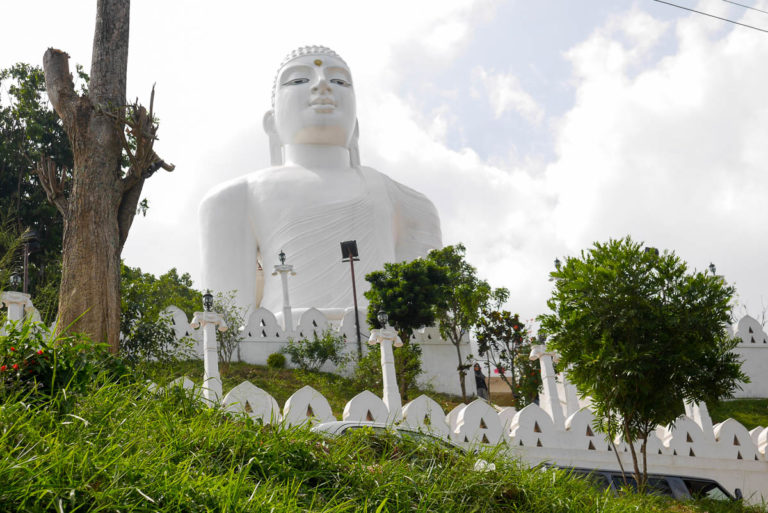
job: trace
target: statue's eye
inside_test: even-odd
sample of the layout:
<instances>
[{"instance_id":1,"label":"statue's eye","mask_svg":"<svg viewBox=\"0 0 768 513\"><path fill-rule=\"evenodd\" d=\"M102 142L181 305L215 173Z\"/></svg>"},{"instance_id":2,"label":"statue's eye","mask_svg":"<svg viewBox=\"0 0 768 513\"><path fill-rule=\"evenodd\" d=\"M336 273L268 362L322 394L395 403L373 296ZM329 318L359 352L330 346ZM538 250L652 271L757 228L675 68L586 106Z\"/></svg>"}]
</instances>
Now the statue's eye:
<instances>
[{"instance_id":1,"label":"statue's eye","mask_svg":"<svg viewBox=\"0 0 768 513\"><path fill-rule=\"evenodd\" d=\"M283 84L284 85L297 85L304 84L309 82L309 78L297 78L288 81Z\"/></svg>"},{"instance_id":2,"label":"statue's eye","mask_svg":"<svg viewBox=\"0 0 768 513\"><path fill-rule=\"evenodd\" d=\"M350 83L345 80L338 78L334 78L329 81L333 84L339 85L345 87L350 87L351 85Z\"/></svg>"}]
</instances>

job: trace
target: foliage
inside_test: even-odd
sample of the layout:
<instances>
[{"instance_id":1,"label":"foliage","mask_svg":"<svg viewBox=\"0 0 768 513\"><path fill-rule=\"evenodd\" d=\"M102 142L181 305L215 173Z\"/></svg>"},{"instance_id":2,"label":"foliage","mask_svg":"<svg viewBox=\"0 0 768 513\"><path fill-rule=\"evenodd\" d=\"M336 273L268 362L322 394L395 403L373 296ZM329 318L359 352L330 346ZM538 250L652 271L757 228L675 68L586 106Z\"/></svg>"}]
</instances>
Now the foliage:
<instances>
[{"instance_id":1,"label":"foliage","mask_svg":"<svg viewBox=\"0 0 768 513\"><path fill-rule=\"evenodd\" d=\"M43 155L48 155L70 177L73 164L72 153L60 120L48 104L43 73L39 67L19 63L0 71L0 88L6 95L0 95L0 218L8 220L13 227L13 232L18 236L30 229L37 232L36 251L29 256L28 289L35 299L45 323L52 322L57 310L63 223L55 207L48 202L34 169ZM21 271L22 260L21 251L13 251L14 259L11 266L0 265L8 273ZM79 72L79 83L87 83L87 75ZM0 286L7 285L7 277L0 276ZM0 255L8 247L0 240Z\"/></svg>"},{"instance_id":2,"label":"foliage","mask_svg":"<svg viewBox=\"0 0 768 513\"><path fill-rule=\"evenodd\" d=\"M232 291L226 293L217 293L214 298L213 311L219 313L222 317L227 327L227 331L216 330L217 346L219 359L227 365L231 363L234 352L238 350L238 360L240 360L239 350L239 346L244 337L241 328L244 323L244 319L247 309L244 307L238 307L235 300L236 292Z\"/></svg>"},{"instance_id":3,"label":"foliage","mask_svg":"<svg viewBox=\"0 0 768 513\"><path fill-rule=\"evenodd\" d=\"M640 469L634 443L639 440L643 456L648 435L656 426L671 423L683 412L683 401L715 403L735 391L738 382L749 379L741 372L737 355L731 351L737 342L725 331L731 317L731 300L735 291L718 275L696 271L689 272L686 264L672 252L659 253L627 238L595 244L594 248L582 252L580 258L569 257L563 266L550 274L555 279L555 288L548 304L553 313L541 317L542 328L550 335L549 347L562 355L561 363L569 368L569 379L582 394L591 396L595 414L609 434L620 433L629 444L638 483L643 484L648 471L644 463Z\"/></svg>"},{"instance_id":4,"label":"foliage","mask_svg":"<svg viewBox=\"0 0 768 513\"><path fill-rule=\"evenodd\" d=\"M267 366L272 369L281 369L285 368L286 364L286 360L285 356L281 353L273 353L268 356L267 361Z\"/></svg>"},{"instance_id":5,"label":"foliage","mask_svg":"<svg viewBox=\"0 0 768 513\"><path fill-rule=\"evenodd\" d=\"M156 278L152 273L143 273L139 267L134 268L121 263L121 293L124 309L127 304L140 304L143 315L153 319L157 318L161 312L171 305L178 306L190 319L194 312L202 309L202 293L195 289L190 275L186 273L179 274L175 267Z\"/></svg>"},{"instance_id":6,"label":"foliage","mask_svg":"<svg viewBox=\"0 0 768 513\"><path fill-rule=\"evenodd\" d=\"M23 322L11 321L4 325L5 334L0 336L0 396L4 401L15 394L24 394L28 401L37 402L49 400L64 391L65 402L70 402L86 391L87 386L96 374L106 370L119 377L125 370L120 361L110 355L106 346L93 343L83 335L55 336L42 324L30 321Z\"/></svg>"},{"instance_id":7,"label":"foliage","mask_svg":"<svg viewBox=\"0 0 768 513\"><path fill-rule=\"evenodd\" d=\"M427 259L447 270L448 286L445 291L444 301L436 314L437 325L443 338L451 342L456 347L458 362L457 368L463 400L467 401L465 382L467 370L472 366L465 362L460 350L460 344L477 322L481 312L493 303L503 303L508 298L508 291L504 288L493 290L487 282L478 278L476 269L465 260L465 246L458 244L429 252Z\"/></svg>"},{"instance_id":8,"label":"foliage","mask_svg":"<svg viewBox=\"0 0 768 513\"><path fill-rule=\"evenodd\" d=\"M368 324L375 328L382 328L377 317L380 310L388 314L388 321L397 331L403 343L403 347L395 349L396 367L399 389L403 399L407 399L409 391L421 369L420 348L411 347L410 339L414 331L420 327L433 325L438 311L445 307L447 290L449 283L447 269L430 260L417 259L410 262L384 263L384 270L371 272L365 278L372 286L364 295L369 301L367 317ZM401 354L401 365L397 366L398 350Z\"/></svg>"},{"instance_id":9,"label":"foliage","mask_svg":"<svg viewBox=\"0 0 768 513\"><path fill-rule=\"evenodd\" d=\"M202 304L201 293L192 288L192 282L189 274L185 273L179 276L175 268L157 278L149 273L143 273L140 268L133 268L121 263L121 339L120 352L123 357L134 365L153 360L164 362L187 357L192 343L191 339L184 337L177 339L170 315L164 310L169 306L176 305L190 315L195 307Z\"/></svg>"},{"instance_id":10,"label":"foliage","mask_svg":"<svg viewBox=\"0 0 768 513\"><path fill-rule=\"evenodd\" d=\"M290 339L283 351L291 357L291 361L301 369L307 371L316 371L321 368L324 363L329 361L338 366L346 363L346 358L344 354L345 344L344 338L333 334L332 330L325 330L320 338L314 333L312 339L302 339L298 340Z\"/></svg>"},{"instance_id":11,"label":"foliage","mask_svg":"<svg viewBox=\"0 0 768 513\"><path fill-rule=\"evenodd\" d=\"M529 359L531 347L534 342L524 322L520 320L518 313L513 315L508 311L493 310L484 312L478 320L476 333L479 352L480 356L488 356L493 365L494 373L500 376L510 389L512 393L516 407L520 408L532 403L538 395L542 383L539 364Z\"/></svg>"},{"instance_id":12,"label":"foliage","mask_svg":"<svg viewBox=\"0 0 768 513\"><path fill-rule=\"evenodd\" d=\"M333 440L305 429L289 429L262 425L244 417L231 417L222 411L203 407L177 388L151 395L142 384L106 384L96 378L90 391L63 420L55 409L30 410L20 401L7 401L0 410L0 425L5 426L0 442L0 508L6 511L156 511L160 512L249 511L320 511L331 513L406 511L451 513L492 511L496 512L615 513L628 511L693 513L699 511L762 512L735 502L714 510L709 503L676 504L670 499L632 494L614 497L560 471L528 469L498 453L483 453L481 457L497 465L494 472L473 472L477 455L464 454L414 440L371 436L365 429Z\"/></svg>"}]
</instances>

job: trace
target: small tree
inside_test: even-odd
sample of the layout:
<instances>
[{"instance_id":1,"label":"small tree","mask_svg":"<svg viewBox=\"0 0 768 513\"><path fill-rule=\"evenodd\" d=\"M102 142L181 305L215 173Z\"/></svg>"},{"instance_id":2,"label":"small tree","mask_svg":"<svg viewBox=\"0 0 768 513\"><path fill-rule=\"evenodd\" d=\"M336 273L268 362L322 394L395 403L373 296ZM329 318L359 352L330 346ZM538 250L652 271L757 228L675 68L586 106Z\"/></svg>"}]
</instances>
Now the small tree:
<instances>
[{"instance_id":1,"label":"small tree","mask_svg":"<svg viewBox=\"0 0 768 513\"><path fill-rule=\"evenodd\" d=\"M476 335L480 357L487 354L494 367L494 370L509 388L513 395L515 406L519 408L533 402L537 395L541 386L541 376L538 363L530 361L529 356L533 342L525 324L520 320L518 314L513 314L505 310L492 310L483 312L476 325ZM510 375L505 375L508 370Z\"/></svg>"},{"instance_id":2,"label":"small tree","mask_svg":"<svg viewBox=\"0 0 768 513\"><path fill-rule=\"evenodd\" d=\"M201 305L201 293L193 288L191 277L186 273L179 275L175 268L158 277L121 263L121 335L120 354L132 363L137 364L151 360L163 362L191 356L192 339L185 337L177 339L170 315L164 310L172 304L182 309L188 317Z\"/></svg>"},{"instance_id":3,"label":"small tree","mask_svg":"<svg viewBox=\"0 0 768 513\"><path fill-rule=\"evenodd\" d=\"M463 402L467 401L465 378L470 365L463 359L460 346L461 342L477 322L481 311L489 306L491 302L503 303L509 295L505 288L493 290L487 282L477 277L476 269L465 260L465 247L461 244L431 251L428 255L428 259L445 268L447 272L449 286L446 288L443 306L436 311L436 320L442 337L454 345L457 353L457 366Z\"/></svg>"},{"instance_id":4,"label":"small tree","mask_svg":"<svg viewBox=\"0 0 768 513\"><path fill-rule=\"evenodd\" d=\"M385 263L383 271L375 271L366 275L366 280L371 283L371 288L364 295L369 301L367 319L369 325L375 328L381 328L376 314L383 309L388 315L389 321L397 331L403 343L402 347L394 349L395 362L400 392L405 401L408 397L408 392L421 370L421 351L419 347L409 343L415 329L434 324L437 311L444 307L448 275L446 269L430 260L418 259L410 262Z\"/></svg>"},{"instance_id":5,"label":"small tree","mask_svg":"<svg viewBox=\"0 0 768 513\"><path fill-rule=\"evenodd\" d=\"M553 313L541 316L542 326L551 337L549 347L562 355L561 363L570 367L569 378L581 394L589 395L599 424L609 433L619 433L629 446L638 485L643 488L647 479L646 448L648 436L657 426L672 423L683 411L683 402L715 402L730 395L738 387L737 383L748 379L741 371L737 355L731 351L737 342L725 330L731 316L731 301L735 289L713 273L689 272L686 264L672 252L659 253L627 238L596 245L578 258L567 258L565 264L551 274L555 281L555 288L548 303ZM642 469L634 444L640 442Z\"/></svg>"},{"instance_id":6,"label":"small tree","mask_svg":"<svg viewBox=\"0 0 768 513\"><path fill-rule=\"evenodd\" d=\"M232 360L233 353L238 349L238 360L240 360L239 348L244 336L240 328L244 324L244 320L247 309L244 307L238 307L235 299L236 291L231 291L227 293L217 293L215 296L213 310L221 315L228 328L224 333L216 329L217 344L218 354L221 361L228 367Z\"/></svg>"},{"instance_id":7,"label":"small tree","mask_svg":"<svg viewBox=\"0 0 768 513\"><path fill-rule=\"evenodd\" d=\"M304 339L296 341L291 338L283 351L290 356L293 363L303 370L308 371L318 371L326 361L330 361L336 365L341 365L345 363L346 359L344 353L345 342L343 336L335 335L330 329L324 331L320 338L314 333L312 339Z\"/></svg>"}]
</instances>

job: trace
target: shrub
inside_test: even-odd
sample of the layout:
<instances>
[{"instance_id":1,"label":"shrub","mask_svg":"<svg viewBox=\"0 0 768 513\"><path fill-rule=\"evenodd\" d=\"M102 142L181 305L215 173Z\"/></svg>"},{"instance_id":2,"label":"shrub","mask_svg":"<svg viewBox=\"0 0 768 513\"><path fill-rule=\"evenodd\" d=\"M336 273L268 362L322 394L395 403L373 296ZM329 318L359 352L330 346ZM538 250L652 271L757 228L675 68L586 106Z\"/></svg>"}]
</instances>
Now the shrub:
<instances>
[{"instance_id":1,"label":"shrub","mask_svg":"<svg viewBox=\"0 0 768 513\"><path fill-rule=\"evenodd\" d=\"M240 343L244 337L243 333L239 328L244 324L244 320L247 309L244 307L238 307L235 300L236 291L232 290L227 293L217 293L215 297L213 311L221 314L228 329L225 331L216 330L217 346L220 361L227 366L231 363L233 354L237 350L238 361L240 361Z\"/></svg>"},{"instance_id":2,"label":"shrub","mask_svg":"<svg viewBox=\"0 0 768 513\"><path fill-rule=\"evenodd\" d=\"M85 335L55 336L42 324L28 321L23 323L11 322L5 325L5 335L0 336L0 395L4 398L17 393L29 393L32 400L51 398L64 390L66 399L70 401L76 395L85 393L86 388L96 375L106 370L116 377L123 376L127 370L121 361L109 353L109 346L105 344L94 344Z\"/></svg>"},{"instance_id":3,"label":"shrub","mask_svg":"<svg viewBox=\"0 0 768 513\"><path fill-rule=\"evenodd\" d=\"M296 341L290 339L287 346L282 351L289 355L293 363L303 370L317 371L326 361L330 361L336 365L341 365L347 361L343 353L345 345L343 337L335 335L329 330L325 330L320 338L315 334L311 340L305 339Z\"/></svg>"},{"instance_id":4,"label":"shrub","mask_svg":"<svg viewBox=\"0 0 768 513\"><path fill-rule=\"evenodd\" d=\"M138 312L134 312L130 316L124 311L121 323L121 332L120 355L133 365L148 361L155 361L166 363L179 359L185 359L191 357L192 338L187 337L177 338L169 314L163 312L155 321L142 316Z\"/></svg>"},{"instance_id":5,"label":"shrub","mask_svg":"<svg viewBox=\"0 0 768 513\"><path fill-rule=\"evenodd\" d=\"M277 369L281 369L285 367L286 363L286 359L284 355L280 353L273 353L268 356L267 360L267 364L269 368Z\"/></svg>"}]
</instances>

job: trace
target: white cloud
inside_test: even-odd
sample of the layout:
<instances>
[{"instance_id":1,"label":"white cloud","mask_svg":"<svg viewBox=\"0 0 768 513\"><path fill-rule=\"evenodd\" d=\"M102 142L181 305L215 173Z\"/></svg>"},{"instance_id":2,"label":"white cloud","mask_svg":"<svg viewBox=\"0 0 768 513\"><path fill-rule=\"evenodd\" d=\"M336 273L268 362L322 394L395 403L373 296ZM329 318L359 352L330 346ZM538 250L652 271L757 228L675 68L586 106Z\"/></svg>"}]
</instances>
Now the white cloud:
<instances>
[{"instance_id":1,"label":"white cloud","mask_svg":"<svg viewBox=\"0 0 768 513\"><path fill-rule=\"evenodd\" d=\"M768 243L762 235L768 219L768 211L760 206L768 194L768 177L764 171L768 156L768 98L763 93L768 74L763 64L768 56L768 38L752 30L736 28L714 37L712 28L686 16L676 26L679 50L633 75L628 71L646 58L651 47L630 28L644 26L642 32L658 38L666 27L643 13L633 12L598 32L568 53L577 80L577 102L558 125L557 158L547 169L549 187L558 194L554 220L557 237L565 240L574 251L595 241L629 234L656 246L673 249L700 270L713 260L728 280L735 281L744 300L753 304L768 288L759 255L767 252Z\"/></svg>"},{"instance_id":2,"label":"white cloud","mask_svg":"<svg viewBox=\"0 0 768 513\"><path fill-rule=\"evenodd\" d=\"M474 70L475 77L483 85L483 93L478 92L475 88L474 95L486 95L497 120L505 113L512 111L517 113L531 123L539 124L544 116L544 110L528 92L524 90L518 78L512 74L495 73L487 71L480 66Z\"/></svg>"}]
</instances>

